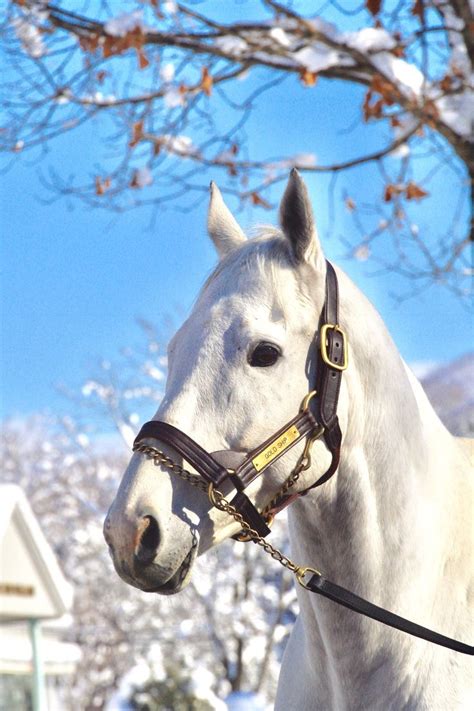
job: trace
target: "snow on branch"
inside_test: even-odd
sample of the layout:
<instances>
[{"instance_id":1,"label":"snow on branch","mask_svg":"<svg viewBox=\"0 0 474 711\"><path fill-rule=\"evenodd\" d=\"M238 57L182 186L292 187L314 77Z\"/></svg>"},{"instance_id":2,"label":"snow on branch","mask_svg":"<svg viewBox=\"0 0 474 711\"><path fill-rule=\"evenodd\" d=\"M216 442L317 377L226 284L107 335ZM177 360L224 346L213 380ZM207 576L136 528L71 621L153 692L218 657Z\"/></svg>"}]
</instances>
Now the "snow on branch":
<instances>
[{"instance_id":1,"label":"snow on branch","mask_svg":"<svg viewBox=\"0 0 474 711\"><path fill-rule=\"evenodd\" d=\"M105 142L115 150L99 158L93 175L74 182L54 175L44 181L56 194L78 197L91 206L119 211L172 200L184 210L205 193L209 168L220 173L225 191L264 209L272 206L271 189L294 164L305 172L338 172L376 162L385 185L378 195L383 199L388 185L413 181L429 197L429 180L434 170L449 170L458 177L461 196L474 172L472 118L474 114L472 12L469 4L445 0L403 0L395 5L379 0L369 0L350 11L331 1L331 21L326 17L323 5L318 16L305 16L292 9L292 3L264 0L260 18L246 21L241 12L228 12L226 21L205 14L193 3L131 2L126 14L99 2L94 15L85 16L80 5L21 1L12 4L2 30L6 49L15 59L16 78L4 78L6 118L0 137L4 151L18 159L29 150L43 156L54 139L99 117ZM268 95L286 78L288 90L318 93L319 81L330 81L336 98L342 82L358 88L359 122L377 142L347 156L346 160L318 161L318 130L313 143L287 155L280 146L258 160L248 153L245 126ZM463 273L467 266L460 231L451 239L451 250L439 249L435 261L437 274ZM384 215L387 238L391 228L400 231L400 215L412 209L405 192L398 195L398 214ZM417 155L429 155L439 165L420 175L417 168ZM406 176L389 175L388 159L402 161ZM454 206L453 223L465 220ZM397 248L401 260L406 252Z\"/></svg>"}]
</instances>

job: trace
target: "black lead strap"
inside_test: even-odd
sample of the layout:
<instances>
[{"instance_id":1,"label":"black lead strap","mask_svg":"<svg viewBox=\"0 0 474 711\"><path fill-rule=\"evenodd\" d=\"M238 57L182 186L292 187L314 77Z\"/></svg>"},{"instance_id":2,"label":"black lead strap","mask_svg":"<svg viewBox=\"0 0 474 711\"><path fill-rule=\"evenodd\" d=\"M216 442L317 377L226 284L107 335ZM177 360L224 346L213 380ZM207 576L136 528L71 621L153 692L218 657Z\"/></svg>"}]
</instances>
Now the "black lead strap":
<instances>
[{"instance_id":1,"label":"black lead strap","mask_svg":"<svg viewBox=\"0 0 474 711\"><path fill-rule=\"evenodd\" d=\"M344 588L326 579L320 574L316 573L312 575L308 582L303 584L305 588L351 610L396 629L427 641L464 654L474 655L474 647L445 636L399 616L376 605L358 596Z\"/></svg>"}]
</instances>

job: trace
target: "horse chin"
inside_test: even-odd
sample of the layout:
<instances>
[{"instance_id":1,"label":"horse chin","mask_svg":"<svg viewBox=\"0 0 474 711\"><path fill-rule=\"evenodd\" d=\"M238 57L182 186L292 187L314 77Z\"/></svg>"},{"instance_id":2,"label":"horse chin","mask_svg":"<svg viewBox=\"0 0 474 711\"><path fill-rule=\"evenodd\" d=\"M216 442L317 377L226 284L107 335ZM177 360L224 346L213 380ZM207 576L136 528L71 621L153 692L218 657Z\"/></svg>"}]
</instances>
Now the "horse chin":
<instances>
[{"instance_id":1,"label":"horse chin","mask_svg":"<svg viewBox=\"0 0 474 711\"><path fill-rule=\"evenodd\" d=\"M198 545L197 546L197 540L193 545L181 564L174 574L164 583L157 586L151 587L139 585L139 586L144 592L155 593L162 595L173 595L185 588L190 581L192 573L193 564L196 557Z\"/></svg>"}]
</instances>

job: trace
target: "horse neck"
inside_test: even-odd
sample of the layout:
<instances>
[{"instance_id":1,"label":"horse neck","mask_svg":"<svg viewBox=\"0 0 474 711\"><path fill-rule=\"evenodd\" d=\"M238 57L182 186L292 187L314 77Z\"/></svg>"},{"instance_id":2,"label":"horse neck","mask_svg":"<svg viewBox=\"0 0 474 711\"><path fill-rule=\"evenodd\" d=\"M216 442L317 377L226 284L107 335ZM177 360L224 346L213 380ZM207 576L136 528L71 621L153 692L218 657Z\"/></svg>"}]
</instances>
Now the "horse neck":
<instances>
[{"instance_id":1,"label":"horse neck","mask_svg":"<svg viewBox=\"0 0 474 711\"><path fill-rule=\"evenodd\" d=\"M452 447L451 438L438 419L414 377L410 375L378 314L364 297L350 293L350 315L341 308L351 347L352 361L343 378L349 402L339 469L331 480L296 503L290 512L290 529L294 556L300 564L317 567L329 579L384 607L423 621L425 608L432 609L436 588L432 572L439 574L440 549L446 537L439 534L448 516L444 465ZM338 638L341 646L360 637L356 664L362 664L364 645L384 647L384 640L394 639L389 629L382 625L372 626L368 635L364 618L302 591L300 601L303 614L317 632L314 637L328 655L328 646L334 642L333 630L343 625L347 627ZM367 659L381 658L372 654L367 651ZM345 283L340 291L348 293Z\"/></svg>"}]
</instances>

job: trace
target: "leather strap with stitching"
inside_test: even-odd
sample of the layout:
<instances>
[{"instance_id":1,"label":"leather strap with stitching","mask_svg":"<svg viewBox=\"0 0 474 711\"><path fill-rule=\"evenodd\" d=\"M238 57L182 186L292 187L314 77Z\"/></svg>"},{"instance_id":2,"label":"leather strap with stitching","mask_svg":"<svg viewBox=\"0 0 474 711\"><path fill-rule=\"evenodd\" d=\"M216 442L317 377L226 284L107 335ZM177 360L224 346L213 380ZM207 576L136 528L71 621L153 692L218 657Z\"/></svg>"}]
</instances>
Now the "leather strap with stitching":
<instances>
[{"instance_id":1,"label":"leather strap with stitching","mask_svg":"<svg viewBox=\"0 0 474 711\"><path fill-rule=\"evenodd\" d=\"M251 451L242 463L238 468L235 473L242 483L245 488L268 466L273 463L287 452L292 447L303 438L313 433L318 425L309 409L299 413L299 414L257 448ZM299 434L293 441L273 457L270 462L257 471L253 463L253 460L291 427L296 427Z\"/></svg>"},{"instance_id":2,"label":"leather strap with stitching","mask_svg":"<svg viewBox=\"0 0 474 711\"><path fill-rule=\"evenodd\" d=\"M227 469L218 462L196 442L183 432L168 423L160 421L149 421L143 425L134 442L134 446L144 439L151 438L168 443L187 461L192 464L205 480L217 488L225 479L232 477ZM258 510L242 490L238 486L239 490L231 503L238 510L253 529L262 536L266 536L270 533L270 529Z\"/></svg>"},{"instance_id":3,"label":"leather strap with stitching","mask_svg":"<svg viewBox=\"0 0 474 711\"><path fill-rule=\"evenodd\" d=\"M220 486L225 479L230 475L225 467L217 462L212 456L190 437L180 430L172 425L165 422L152 420L143 425L134 442L134 446L142 440L146 438L152 438L165 442L170 445L187 461L192 464L208 483L212 483L216 487Z\"/></svg>"},{"instance_id":4,"label":"leather strap with stitching","mask_svg":"<svg viewBox=\"0 0 474 711\"><path fill-rule=\"evenodd\" d=\"M276 433L257 448L251 451L235 471L231 473L196 442L182 431L165 422L159 421L152 421L145 423L136 437L134 445L146 438L152 438L168 443L184 458L197 469L206 481L217 487L227 478L231 478L239 490L246 488L256 477L302 439L313 432L318 427L311 412L304 410L286 424ZM253 460L284 433L294 426L299 434L267 463L257 470L253 464Z\"/></svg>"},{"instance_id":5,"label":"leather strap with stitching","mask_svg":"<svg viewBox=\"0 0 474 711\"><path fill-rule=\"evenodd\" d=\"M337 414L338 403L343 371L330 365L324 361L321 355L321 331L323 326L328 324L339 327L339 297L337 275L331 263L326 260L325 301L319 324L318 345L318 353L315 388L317 395L314 402L315 420L325 427L323 437L332 456L330 467L320 478L306 489L299 494L303 496L314 488L327 482L335 473L339 465L342 435ZM344 336L340 330L330 329L326 333L326 351L331 363L342 364L344 357Z\"/></svg>"}]
</instances>

